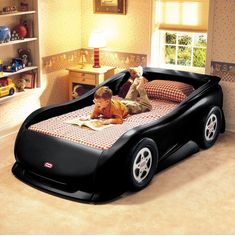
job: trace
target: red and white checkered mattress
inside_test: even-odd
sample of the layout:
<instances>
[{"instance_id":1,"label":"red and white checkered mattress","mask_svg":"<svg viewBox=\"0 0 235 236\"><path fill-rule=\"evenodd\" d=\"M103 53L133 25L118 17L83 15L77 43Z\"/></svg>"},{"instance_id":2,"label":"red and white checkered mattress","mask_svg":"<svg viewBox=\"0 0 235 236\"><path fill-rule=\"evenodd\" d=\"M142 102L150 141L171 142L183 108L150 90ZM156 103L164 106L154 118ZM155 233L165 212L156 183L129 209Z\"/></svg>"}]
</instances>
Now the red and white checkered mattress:
<instances>
[{"instance_id":1,"label":"red and white checkered mattress","mask_svg":"<svg viewBox=\"0 0 235 236\"><path fill-rule=\"evenodd\" d=\"M65 121L80 117L89 115L92 111L94 105L80 109L75 111L51 118L35 124L29 127L29 129L38 132L48 135L74 142L85 145L95 148L103 150L108 149L126 132L131 129L135 127L155 121L173 110L179 103L163 100L150 100L153 107L151 111L143 113L130 116L126 118L123 124L116 124L114 125L99 131L95 131L87 128L80 128L79 126L65 123Z\"/></svg>"}]
</instances>

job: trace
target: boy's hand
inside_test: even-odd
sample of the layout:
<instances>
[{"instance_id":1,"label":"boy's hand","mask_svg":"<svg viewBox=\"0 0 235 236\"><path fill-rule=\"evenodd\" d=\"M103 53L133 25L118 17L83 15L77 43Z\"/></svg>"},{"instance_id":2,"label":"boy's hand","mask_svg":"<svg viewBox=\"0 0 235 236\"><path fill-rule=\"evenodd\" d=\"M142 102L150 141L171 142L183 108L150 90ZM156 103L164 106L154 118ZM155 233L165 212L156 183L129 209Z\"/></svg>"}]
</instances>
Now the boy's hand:
<instances>
[{"instance_id":1,"label":"boy's hand","mask_svg":"<svg viewBox=\"0 0 235 236\"><path fill-rule=\"evenodd\" d=\"M106 119L102 120L102 124L106 125L111 124L122 124L123 123L123 119L121 118L109 118L111 119Z\"/></svg>"},{"instance_id":2,"label":"boy's hand","mask_svg":"<svg viewBox=\"0 0 235 236\"><path fill-rule=\"evenodd\" d=\"M102 120L102 124L105 125L111 124L110 120L108 119L104 119L106 120Z\"/></svg>"}]
</instances>

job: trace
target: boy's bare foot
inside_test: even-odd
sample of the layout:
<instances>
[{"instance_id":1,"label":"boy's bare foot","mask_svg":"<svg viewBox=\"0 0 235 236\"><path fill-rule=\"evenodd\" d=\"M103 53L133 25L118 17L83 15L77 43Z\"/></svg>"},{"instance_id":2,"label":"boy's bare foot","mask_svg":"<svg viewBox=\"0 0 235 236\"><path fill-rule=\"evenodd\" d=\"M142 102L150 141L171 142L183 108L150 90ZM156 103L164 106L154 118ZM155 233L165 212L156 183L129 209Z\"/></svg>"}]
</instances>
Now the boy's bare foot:
<instances>
[{"instance_id":1,"label":"boy's bare foot","mask_svg":"<svg viewBox=\"0 0 235 236\"><path fill-rule=\"evenodd\" d=\"M144 90L144 79L142 76L139 80L139 83L136 88L138 91L139 92Z\"/></svg>"}]
</instances>

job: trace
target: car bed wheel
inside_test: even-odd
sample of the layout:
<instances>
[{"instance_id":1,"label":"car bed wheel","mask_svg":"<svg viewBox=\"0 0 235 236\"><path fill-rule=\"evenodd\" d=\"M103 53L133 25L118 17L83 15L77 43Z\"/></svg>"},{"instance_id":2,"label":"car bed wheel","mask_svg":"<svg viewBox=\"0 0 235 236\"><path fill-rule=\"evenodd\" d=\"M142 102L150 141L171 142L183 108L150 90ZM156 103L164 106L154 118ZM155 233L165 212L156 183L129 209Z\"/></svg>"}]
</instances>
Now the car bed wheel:
<instances>
[{"instance_id":1,"label":"car bed wheel","mask_svg":"<svg viewBox=\"0 0 235 236\"><path fill-rule=\"evenodd\" d=\"M12 87L9 92L9 95L13 95L15 91L14 90Z\"/></svg>"},{"instance_id":2,"label":"car bed wheel","mask_svg":"<svg viewBox=\"0 0 235 236\"><path fill-rule=\"evenodd\" d=\"M133 148L131 152L130 159L128 165L128 181L129 189L132 190L137 191L142 189L146 187L150 182L155 174L158 161L158 152L157 147L155 143L152 139L146 138L144 139L143 139L138 143Z\"/></svg>"},{"instance_id":3,"label":"car bed wheel","mask_svg":"<svg viewBox=\"0 0 235 236\"><path fill-rule=\"evenodd\" d=\"M222 112L220 108L216 106L217 107L214 107L209 111L207 115L204 116L203 121L202 127L199 130L198 141L198 145L202 148L206 149L211 147L212 146L213 146L217 139L220 132L221 127L222 123Z\"/></svg>"}]
</instances>

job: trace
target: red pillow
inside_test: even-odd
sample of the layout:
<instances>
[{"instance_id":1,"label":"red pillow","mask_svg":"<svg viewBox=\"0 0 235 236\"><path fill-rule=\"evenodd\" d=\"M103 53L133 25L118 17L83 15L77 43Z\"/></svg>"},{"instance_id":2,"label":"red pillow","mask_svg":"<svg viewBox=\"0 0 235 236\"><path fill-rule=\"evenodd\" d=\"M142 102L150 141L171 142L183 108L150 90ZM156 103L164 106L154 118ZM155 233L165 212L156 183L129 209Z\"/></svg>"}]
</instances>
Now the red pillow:
<instances>
[{"instance_id":1,"label":"red pillow","mask_svg":"<svg viewBox=\"0 0 235 236\"><path fill-rule=\"evenodd\" d=\"M145 84L145 87L147 94L150 99L155 99L155 98L164 100L168 100L176 102L180 102L184 100L188 95L194 91L194 89L191 85L184 83L175 81L161 80L154 80Z\"/></svg>"}]
</instances>

